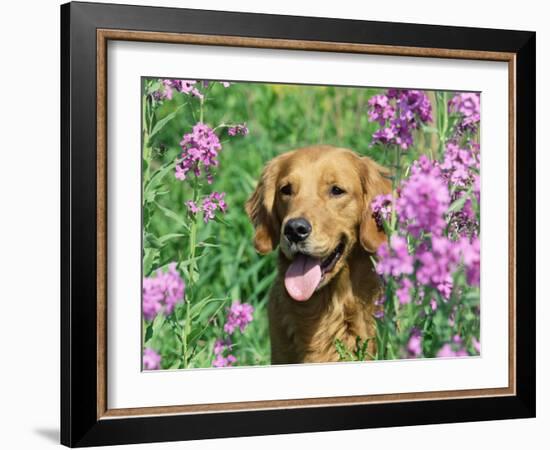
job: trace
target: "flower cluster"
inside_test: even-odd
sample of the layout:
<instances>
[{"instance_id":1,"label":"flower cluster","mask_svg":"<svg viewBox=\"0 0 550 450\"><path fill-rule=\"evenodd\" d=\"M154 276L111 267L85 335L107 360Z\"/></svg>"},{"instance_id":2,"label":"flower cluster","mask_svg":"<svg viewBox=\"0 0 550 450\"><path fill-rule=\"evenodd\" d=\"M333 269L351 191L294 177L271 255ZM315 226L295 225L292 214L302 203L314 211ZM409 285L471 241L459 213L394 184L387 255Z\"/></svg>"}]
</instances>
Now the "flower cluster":
<instances>
[{"instance_id":1,"label":"flower cluster","mask_svg":"<svg viewBox=\"0 0 550 450\"><path fill-rule=\"evenodd\" d=\"M384 228L383 226L384 222L388 222L391 218L393 197L390 193L385 195L379 195L375 197L371 204L372 216L377 224L377 228L382 231Z\"/></svg>"},{"instance_id":2,"label":"flower cluster","mask_svg":"<svg viewBox=\"0 0 550 450\"><path fill-rule=\"evenodd\" d=\"M396 211L400 218L406 225L407 231L417 238L423 233L441 234L446 224L444 216L448 209L450 202L448 186L441 177L438 167L431 165L427 157L423 154L420 159L411 169L411 176L403 182L396 204Z\"/></svg>"},{"instance_id":3,"label":"flower cluster","mask_svg":"<svg viewBox=\"0 0 550 450\"><path fill-rule=\"evenodd\" d=\"M406 346L407 354L408 358L419 358L422 354L422 334L418 328L412 328L409 339Z\"/></svg>"},{"instance_id":4,"label":"flower cluster","mask_svg":"<svg viewBox=\"0 0 550 450\"><path fill-rule=\"evenodd\" d=\"M161 87L152 94L154 99L158 101L166 100L171 100L173 97L173 91L176 90L176 91L186 95L191 95L198 98L203 99L204 97L197 87L197 80L168 79L158 80L161 85Z\"/></svg>"},{"instance_id":5,"label":"flower cluster","mask_svg":"<svg viewBox=\"0 0 550 450\"><path fill-rule=\"evenodd\" d=\"M460 116L460 120L456 126L456 134L461 135L468 131L472 133L477 132L480 120L480 93L461 93L454 96L448 103L448 111L452 114L457 114Z\"/></svg>"},{"instance_id":6,"label":"flower cluster","mask_svg":"<svg viewBox=\"0 0 550 450\"><path fill-rule=\"evenodd\" d=\"M468 356L468 352L463 345L463 341L460 335L454 335L451 343L445 343L437 353L436 357L459 357Z\"/></svg>"},{"instance_id":7,"label":"flower cluster","mask_svg":"<svg viewBox=\"0 0 550 450\"><path fill-rule=\"evenodd\" d=\"M216 340L213 349L215 357L212 363L212 367L229 367L236 363L236 357L232 354L226 352L230 352L233 345L230 339L226 338L227 339L220 339ZM223 355L226 354L226 356Z\"/></svg>"},{"instance_id":8,"label":"flower cluster","mask_svg":"<svg viewBox=\"0 0 550 450\"><path fill-rule=\"evenodd\" d=\"M438 166L441 168L442 174L449 182L456 186L463 188L472 184L473 178L480 167L479 152L479 145L474 143L470 144L469 148L460 148L455 142L449 141L446 146L443 162Z\"/></svg>"},{"instance_id":9,"label":"flower cluster","mask_svg":"<svg viewBox=\"0 0 550 450\"><path fill-rule=\"evenodd\" d=\"M414 257L409 254L407 242L405 238L395 234L391 238L389 247L387 243L382 243L379 248L377 253L379 260L376 269L380 275L397 277L403 274L412 274L413 270Z\"/></svg>"},{"instance_id":10,"label":"flower cluster","mask_svg":"<svg viewBox=\"0 0 550 450\"><path fill-rule=\"evenodd\" d=\"M171 263L168 267L168 272L163 272L160 268L153 277L143 277L142 290L142 309L145 320L152 320L161 312L169 316L173 311L176 304L184 301L185 288L185 284L183 280L176 269L176 263Z\"/></svg>"},{"instance_id":11,"label":"flower cluster","mask_svg":"<svg viewBox=\"0 0 550 450\"><path fill-rule=\"evenodd\" d=\"M224 331L229 334L233 334L238 327L242 333L247 326L253 319L253 314L254 308L250 304L246 303L240 303L239 301L235 301L227 310L227 318L226 322L224 326Z\"/></svg>"},{"instance_id":12,"label":"flower cluster","mask_svg":"<svg viewBox=\"0 0 550 450\"><path fill-rule=\"evenodd\" d=\"M227 205L224 199L226 193L222 192L212 192L203 199L200 205L195 202L191 200L186 201L185 204L187 207L190 214L195 215L201 212L203 213L203 219L205 223L207 223L215 218L215 211L218 210L224 213L227 211Z\"/></svg>"},{"instance_id":13,"label":"flower cluster","mask_svg":"<svg viewBox=\"0 0 550 450\"><path fill-rule=\"evenodd\" d=\"M223 329L226 334L225 338L216 340L214 347L214 359L212 363L213 367L227 367L231 366L237 362L236 357L231 352L233 345L231 337L238 328L243 333L250 322L252 322L254 309L250 304L235 300L227 310L227 317Z\"/></svg>"},{"instance_id":14,"label":"flower cluster","mask_svg":"<svg viewBox=\"0 0 550 450\"><path fill-rule=\"evenodd\" d=\"M393 195L382 195L375 198L371 204L372 215L379 229L388 231L390 239L378 247L376 271L385 279L386 295L376 302L375 318L398 335L401 357L417 358L423 356L460 356L479 351L479 342L472 337L467 351L459 332L467 322L467 330L475 329L479 310L471 300L463 300L463 292L475 292L480 283L479 205L480 194L480 150L476 135L479 119L479 94L459 94L449 103L449 112L458 115L460 120L454 123L455 129L447 130L445 137L446 144L440 159L432 160L422 153L405 171L406 177L398 182ZM378 122L382 127L373 137L373 141L408 148L413 144L411 131L420 124L431 120L431 108L425 94L389 89L386 94L372 97L369 103L369 120ZM424 328L428 314L442 333L434 337L434 331Z\"/></svg>"},{"instance_id":15,"label":"flower cluster","mask_svg":"<svg viewBox=\"0 0 550 450\"><path fill-rule=\"evenodd\" d=\"M180 180L184 180L188 177L188 172L192 171L196 177L200 177L203 172L206 174L207 180L211 184L212 178L211 168L218 165L217 156L222 147L218 137L208 125L199 122L193 127L192 132L184 135L180 145L182 149L181 161L177 163L175 174L176 178Z\"/></svg>"},{"instance_id":16,"label":"flower cluster","mask_svg":"<svg viewBox=\"0 0 550 450\"><path fill-rule=\"evenodd\" d=\"M385 94L373 96L369 101L368 115L371 122L378 122L381 128L373 134L373 143L379 143L385 145L396 145L405 150L407 150L413 143L413 139L412 132L422 124L427 123L432 121L432 108L429 100L425 93L419 90L389 89Z\"/></svg>"},{"instance_id":17,"label":"flower cluster","mask_svg":"<svg viewBox=\"0 0 550 450\"><path fill-rule=\"evenodd\" d=\"M161 368L161 355L154 350L150 348L145 348L143 352L142 363L144 370L157 370Z\"/></svg>"},{"instance_id":18,"label":"flower cluster","mask_svg":"<svg viewBox=\"0 0 550 450\"><path fill-rule=\"evenodd\" d=\"M248 128L247 128L245 123L241 124L238 124L229 128L228 131L228 135L231 136L238 136L236 135L246 136L249 132Z\"/></svg>"}]
</instances>

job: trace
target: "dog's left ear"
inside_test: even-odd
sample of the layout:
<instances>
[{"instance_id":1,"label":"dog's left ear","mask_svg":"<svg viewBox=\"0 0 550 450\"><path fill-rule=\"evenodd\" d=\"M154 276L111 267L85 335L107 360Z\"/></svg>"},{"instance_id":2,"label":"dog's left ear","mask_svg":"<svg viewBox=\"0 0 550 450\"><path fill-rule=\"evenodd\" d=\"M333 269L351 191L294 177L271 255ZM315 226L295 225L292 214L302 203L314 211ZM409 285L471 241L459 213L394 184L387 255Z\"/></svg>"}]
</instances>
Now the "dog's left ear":
<instances>
[{"instance_id":1,"label":"dog's left ear","mask_svg":"<svg viewBox=\"0 0 550 450\"><path fill-rule=\"evenodd\" d=\"M276 188L275 186L281 160L284 154L275 158L268 163L264 169L256 188L245 204L245 208L248 215L255 228L254 245L257 251L262 254L267 254L276 248L279 242L280 227L274 210L275 204Z\"/></svg>"},{"instance_id":2,"label":"dog's left ear","mask_svg":"<svg viewBox=\"0 0 550 450\"><path fill-rule=\"evenodd\" d=\"M388 170L378 164L368 157L360 157L361 171L360 170L363 189L363 209L359 232L359 237L361 244L365 250L371 253L376 253L378 248L387 238L383 230L379 229L373 216L371 204L375 197L379 195L390 194L392 188Z\"/></svg>"}]
</instances>

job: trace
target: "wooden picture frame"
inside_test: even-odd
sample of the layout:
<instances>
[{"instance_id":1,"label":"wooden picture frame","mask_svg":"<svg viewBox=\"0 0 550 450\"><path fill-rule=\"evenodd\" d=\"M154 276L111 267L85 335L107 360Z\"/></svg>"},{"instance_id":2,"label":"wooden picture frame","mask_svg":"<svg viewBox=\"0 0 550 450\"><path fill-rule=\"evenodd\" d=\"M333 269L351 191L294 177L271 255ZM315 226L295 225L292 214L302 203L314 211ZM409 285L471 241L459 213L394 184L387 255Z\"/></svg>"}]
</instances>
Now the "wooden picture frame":
<instances>
[{"instance_id":1,"label":"wooden picture frame","mask_svg":"<svg viewBox=\"0 0 550 450\"><path fill-rule=\"evenodd\" d=\"M391 23L87 3L76 2L61 6L61 140L62 144L61 167L61 275L61 443L70 446L83 446L290 433L467 421L535 417L535 175L535 33L530 32ZM106 190L107 118L106 114L107 44L111 40L259 48L440 58L505 61L509 71L509 190L508 194L509 214L509 384L507 388L261 401L121 409L110 409L107 404L107 371L106 354L107 330L106 281L107 267Z\"/></svg>"}]
</instances>

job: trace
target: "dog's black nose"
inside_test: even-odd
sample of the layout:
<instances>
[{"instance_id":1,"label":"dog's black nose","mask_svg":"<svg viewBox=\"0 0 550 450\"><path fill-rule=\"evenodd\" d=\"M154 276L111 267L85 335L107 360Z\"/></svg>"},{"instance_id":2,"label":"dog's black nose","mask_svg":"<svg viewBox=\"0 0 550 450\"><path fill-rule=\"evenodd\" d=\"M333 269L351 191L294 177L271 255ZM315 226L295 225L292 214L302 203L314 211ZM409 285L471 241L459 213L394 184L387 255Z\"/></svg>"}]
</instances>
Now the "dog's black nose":
<instances>
[{"instance_id":1,"label":"dog's black nose","mask_svg":"<svg viewBox=\"0 0 550 450\"><path fill-rule=\"evenodd\" d=\"M297 218L288 220L284 228L284 233L288 240L295 243L300 242L304 240L310 235L312 228L310 223L306 219L302 218Z\"/></svg>"}]
</instances>

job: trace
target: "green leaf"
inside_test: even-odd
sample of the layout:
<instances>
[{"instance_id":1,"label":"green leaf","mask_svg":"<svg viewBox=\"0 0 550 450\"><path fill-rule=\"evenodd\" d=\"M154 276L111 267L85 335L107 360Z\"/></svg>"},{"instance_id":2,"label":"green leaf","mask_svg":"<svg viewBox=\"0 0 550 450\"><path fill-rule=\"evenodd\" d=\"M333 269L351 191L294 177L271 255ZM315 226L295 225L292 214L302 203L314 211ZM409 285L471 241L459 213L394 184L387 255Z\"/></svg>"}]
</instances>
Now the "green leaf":
<instances>
[{"instance_id":1,"label":"green leaf","mask_svg":"<svg viewBox=\"0 0 550 450\"><path fill-rule=\"evenodd\" d=\"M167 217L172 219L177 222L177 223L188 231L189 231L189 227L188 225L182 216L176 213L168 208L161 205L157 202L155 202L155 204Z\"/></svg>"},{"instance_id":2,"label":"green leaf","mask_svg":"<svg viewBox=\"0 0 550 450\"><path fill-rule=\"evenodd\" d=\"M187 237L189 235L185 233L170 233L168 234L161 236L163 237L158 238L158 242L163 246L169 241Z\"/></svg>"},{"instance_id":3,"label":"green leaf","mask_svg":"<svg viewBox=\"0 0 550 450\"><path fill-rule=\"evenodd\" d=\"M162 130L167 123L174 119L179 111L185 104L181 104L183 105L178 106L174 111L166 116L162 119L155 123L150 135L149 136L149 140L151 140L158 132Z\"/></svg>"},{"instance_id":4,"label":"green leaf","mask_svg":"<svg viewBox=\"0 0 550 450\"><path fill-rule=\"evenodd\" d=\"M153 322L152 322L147 326L144 338L144 344L145 344L152 338L153 334Z\"/></svg>"},{"instance_id":5,"label":"green leaf","mask_svg":"<svg viewBox=\"0 0 550 450\"><path fill-rule=\"evenodd\" d=\"M469 195L463 195L463 196L454 201L451 205L447 211L447 214L461 210L469 197Z\"/></svg>"},{"instance_id":6,"label":"green leaf","mask_svg":"<svg viewBox=\"0 0 550 450\"><path fill-rule=\"evenodd\" d=\"M161 328L165 321L165 315L159 312L153 321L151 326L154 334L157 334Z\"/></svg>"},{"instance_id":7,"label":"green leaf","mask_svg":"<svg viewBox=\"0 0 550 450\"><path fill-rule=\"evenodd\" d=\"M149 276L154 267L158 265L160 254L159 250L155 248L150 247L144 248L143 265L143 272L145 276Z\"/></svg>"},{"instance_id":8,"label":"green leaf","mask_svg":"<svg viewBox=\"0 0 550 450\"><path fill-rule=\"evenodd\" d=\"M181 363L179 359L177 359L173 364L169 366L167 370L179 369L181 367Z\"/></svg>"},{"instance_id":9,"label":"green leaf","mask_svg":"<svg viewBox=\"0 0 550 450\"><path fill-rule=\"evenodd\" d=\"M154 189L158 186L159 182L163 179L165 175L175 170L175 163L176 162L172 161L162 167L154 173L144 187L144 191L143 196L144 196L144 200L148 201L148 200L152 195L153 197L151 201L155 200L154 199Z\"/></svg>"}]
</instances>

